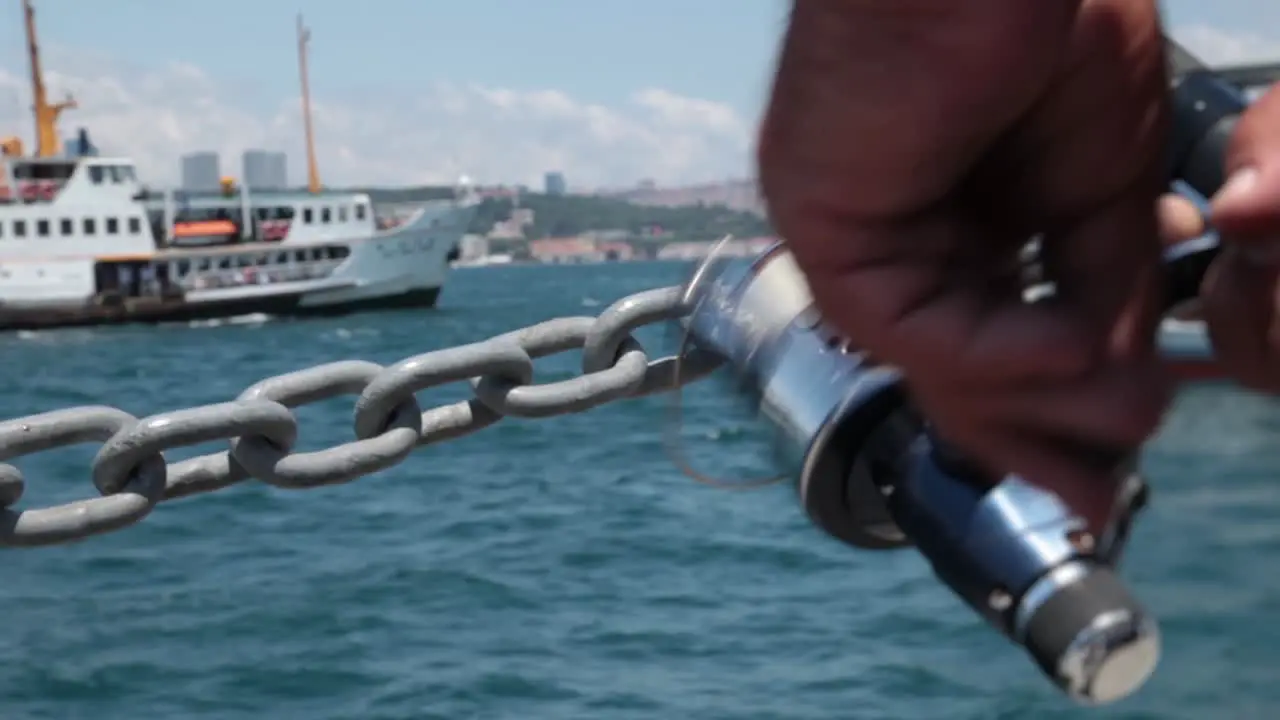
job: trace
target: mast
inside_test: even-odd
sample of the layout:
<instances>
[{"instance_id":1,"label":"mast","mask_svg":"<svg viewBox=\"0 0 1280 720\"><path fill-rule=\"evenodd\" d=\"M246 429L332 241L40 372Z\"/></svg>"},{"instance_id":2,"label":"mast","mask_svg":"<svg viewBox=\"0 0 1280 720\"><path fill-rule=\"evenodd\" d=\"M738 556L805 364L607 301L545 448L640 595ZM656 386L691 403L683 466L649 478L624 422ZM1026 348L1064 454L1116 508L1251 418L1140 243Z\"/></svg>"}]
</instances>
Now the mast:
<instances>
[{"instance_id":1,"label":"mast","mask_svg":"<svg viewBox=\"0 0 1280 720\"><path fill-rule=\"evenodd\" d=\"M308 190L313 193L320 192L321 186L317 166L311 112L308 73L307 49L310 38L310 31L304 26L301 13L297 17L298 52L301 84L301 92L307 161Z\"/></svg>"},{"instance_id":2,"label":"mast","mask_svg":"<svg viewBox=\"0 0 1280 720\"><path fill-rule=\"evenodd\" d=\"M26 34L30 67L34 117L36 129L36 157L50 157L58 155L61 151L61 142L58 135L57 122L63 110L78 107L73 99L69 94L65 101L49 105L44 83L35 28L33 0L23 0Z\"/></svg>"}]
</instances>

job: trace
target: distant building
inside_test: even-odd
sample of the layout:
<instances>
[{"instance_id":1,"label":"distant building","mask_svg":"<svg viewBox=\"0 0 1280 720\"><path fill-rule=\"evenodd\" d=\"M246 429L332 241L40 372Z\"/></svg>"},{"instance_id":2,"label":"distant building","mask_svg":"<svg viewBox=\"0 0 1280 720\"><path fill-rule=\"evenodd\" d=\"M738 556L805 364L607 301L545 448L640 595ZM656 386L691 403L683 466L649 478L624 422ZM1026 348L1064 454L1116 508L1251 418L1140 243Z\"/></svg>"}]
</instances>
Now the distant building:
<instances>
[{"instance_id":1,"label":"distant building","mask_svg":"<svg viewBox=\"0 0 1280 720\"><path fill-rule=\"evenodd\" d=\"M473 261L483 257L489 254L489 242L484 236L469 234L463 236L460 242L460 259L464 261Z\"/></svg>"},{"instance_id":2,"label":"distant building","mask_svg":"<svg viewBox=\"0 0 1280 720\"><path fill-rule=\"evenodd\" d=\"M593 240L588 238L572 237L568 238L549 238L529 241L529 248L530 256L536 261L549 264L577 264L603 261L604 257Z\"/></svg>"},{"instance_id":3,"label":"distant building","mask_svg":"<svg viewBox=\"0 0 1280 720\"><path fill-rule=\"evenodd\" d=\"M535 212L532 208L516 208L511 211L510 217L508 222L515 227L520 228L522 232L526 228L534 224L536 219Z\"/></svg>"},{"instance_id":4,"label":"distant building","mask_svg":"<svg viewBox=\"0 0 1280 720\"><path fill-rule=\"evenodd\" d=\"M70 157L93 157L98 155L98 148L90 141L86 128L80 128L76 136L67 138L63 141L64 154Z\"/></svg>"},{"instance_id":5,"label":"distant building","mask_svg":"<svg viewBox=\"0 0 1280 720\"><path fill-rule=\"evenodd\" d=\"M756 182L748 180L737 180L682 187L663 188L644 180L633 189L605 193L605 196L625 200L634 204L671 207L703 205L710 206L722 206L732 210L750 212L761 216L765 215L764 205Z\"/></svg>"},{"instance_id":6,"label":"distant building","mask_svg":"<svg viewBox=\"0 0 1280 720\"><path fill-rule=\"evenodd\" d=\"M242 175L241 184L252 190L284 190L287 186L286 155L282 152L274 152L252 149L244 152L242 156Z\"/></svg>"},{"instance_id":7,"label":"distant building","mask_svg":"<svg viewBox=\"0 0 1280 720\"><path fill-rule=\"evenodd\" d=\"M533 240L528 243L531 258L538 262L549 264L580 264L632 260L635 255L634 250L629 243L621 241L600 241L592 237L580 236L567 238L552 238Z\"/></svg>"},{"instance_id":8,"label":"distant building","mask_svg":"<svg viewBox=\"0 0 1280 720\"><path fill-rule=\"evenodd\" d=\"M220 187L221 175L218 154L213 152L198 152L182 156L181 161L182 188L189 191L201 192L218 191Z\"/></svg>"},{"instance_id":9,"label":"distant building","mask_svg":"<svg viewBox=\"0 0 1280 720\"><path fill-rule=\"evenodd\" d=\"M567 191L567 185L563 173L559 172L547 172L544 177L544 193L548 195L564 195Z\"/></svg>"}]
</instances>

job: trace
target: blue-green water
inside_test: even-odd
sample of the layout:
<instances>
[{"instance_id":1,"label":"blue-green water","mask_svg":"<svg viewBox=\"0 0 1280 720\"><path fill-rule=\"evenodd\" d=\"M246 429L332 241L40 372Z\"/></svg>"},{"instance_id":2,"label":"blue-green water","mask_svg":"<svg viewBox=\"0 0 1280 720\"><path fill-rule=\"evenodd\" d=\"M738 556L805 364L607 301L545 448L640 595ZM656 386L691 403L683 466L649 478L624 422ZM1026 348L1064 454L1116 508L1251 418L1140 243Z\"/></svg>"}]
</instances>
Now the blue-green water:
<instances>
[{"instance_id":1,"label":"blue-green water","mask_svg":"<svg viewBox=\"0 0 1280 720\"><path fill-rule=\"evenodd\" d=\"M1272 718L1280 707L1280 460L1275 441L1280 415L1271 403L1216 387L1187 391L1147 460L1157 494L1127 556L1128 577L1163 623L1166 654L1158 674L1138 696L1108 710L1076 710L1048 686L1019 651L981 625L910 552L859 555L808 526L787 487L731 493L692 483L662 453L668 399L652 398L608 406L580 416L532 421L507 420L472 437L420 450L396 468L342 487L288 492L253 483L161 506L136 527L74 545L4 553L0 600L0 719L160 719L733 719ZM229 399L262 377L322 362L356 357L387 363L430 349L473 341L559 314L594 314L625 293L680 280L682 268L669 263L583 267L486 268L455 272L436 311L364 315L317 321L56 332L0 338L2 414L7 418L80 404L112 404L139 415ZM703 386L686 391L684 436L695 467L731 477L762 473L756 441L733 405ZM24 458L28 508L93 495L86 467L96 448L85 446ZM300 410L302 450L350 439L351 399ZM569 354L540 361L540 380L567 378L579 357ZM464 397L465 386L422 393L423 404ZM668 338L651 332L640 336L649 345Z\"/></svg>"}]
</instances>

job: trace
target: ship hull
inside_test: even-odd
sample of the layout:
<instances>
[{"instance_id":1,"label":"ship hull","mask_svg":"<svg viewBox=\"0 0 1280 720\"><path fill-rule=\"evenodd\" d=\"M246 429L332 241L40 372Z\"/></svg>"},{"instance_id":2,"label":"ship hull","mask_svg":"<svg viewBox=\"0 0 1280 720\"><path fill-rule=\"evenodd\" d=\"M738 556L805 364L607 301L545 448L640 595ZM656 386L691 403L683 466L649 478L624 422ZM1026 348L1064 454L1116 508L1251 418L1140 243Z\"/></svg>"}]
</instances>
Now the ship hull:
<instances>
[{"instance_id":1,"label":"ship hull","mask_svg":"<svg viewBox=\"0 0 1280 720\"><path fill-rule=\"evenodd\" d=\"M236 298L195 303L181 301L58 308L22 309L7 309L0 307L0 331L34 330L108 325L177 323L214 320L260 314L281 318L333 317L361 312L400 309L427 309L436 305L442 287L412 289L399 293L361 297L321 304L307 304L307 293L280 293L268 297Z\"/></svg>"},{"instance_id":2,"label":"ship hull","mask_svg":"<svg viewBox=\"0 0 1280 720\"><path fill-rule=\"evenodd\" d=\"M172 251L145 257L87 259L67 270L74 278L97 277L95 293L82 297L0 298L0 332L103 325L173 323L214 320L250 315L296 318L340 315L375 310L434 307L449 276L449 262L475 208L436 206L421 209L399 226L377 235L344 242L235 246L220 249ZM143 265L168 269L219 266L192 284L193 276L140 292L136 270ZM130 265L132 281L105 284L103 278L119 277L118 266ZM48 265L34 270L52 275ZM0 271L13 273L0 261Z\"/></svg>"},{"instance_id":3,"label":"ship hull","mask_svg":"<svg viewBox=\"0 0 1280 720\"><path fill-rule=\"evenodd\" d=\"M415 289L396 294L365 297L324 304L306 304L306 293L283 293L267 297L241 298L195 303L182 302L124 305L114 307L42 308L38 310L7 310L0 307L0 331L32 330L107 325L176 323L213 320L260 314L281 318L332 317L361 312L400 309L422 309L435 307L441 287Z\"/></svg>"}]
</instances>

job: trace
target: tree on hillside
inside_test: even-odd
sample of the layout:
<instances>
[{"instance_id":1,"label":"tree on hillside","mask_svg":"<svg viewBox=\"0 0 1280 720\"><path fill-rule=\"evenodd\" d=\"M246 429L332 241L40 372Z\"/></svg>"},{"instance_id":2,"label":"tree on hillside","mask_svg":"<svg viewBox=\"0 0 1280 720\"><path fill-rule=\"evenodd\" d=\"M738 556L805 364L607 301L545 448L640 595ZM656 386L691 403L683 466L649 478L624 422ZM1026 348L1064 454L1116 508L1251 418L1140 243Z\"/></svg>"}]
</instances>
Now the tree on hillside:
<instances>
[{"instance_id":1,"label":"tree on hillside","mask_svg":"<svg viewBox=\"0 0 1280 720\"><path fill-rule=\"evenodd\" d=\"M643 206L616 199L590 196L551 196L527 193L520 198L520 206L534 210L534 223L526 232L530 239L571 236L588 231L623 230L634 236L659 236L669 240L708 240L730 233L739 238L773 234L766 220L754 214L706 204L677 207ZM510 219L513 204L509 199L486 199L481 205L470 230L475 233L487 233L496 223Z\"/></svg>"}]
</instances>

